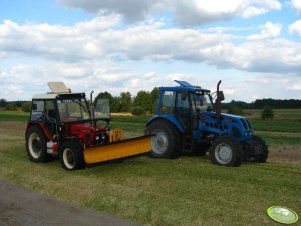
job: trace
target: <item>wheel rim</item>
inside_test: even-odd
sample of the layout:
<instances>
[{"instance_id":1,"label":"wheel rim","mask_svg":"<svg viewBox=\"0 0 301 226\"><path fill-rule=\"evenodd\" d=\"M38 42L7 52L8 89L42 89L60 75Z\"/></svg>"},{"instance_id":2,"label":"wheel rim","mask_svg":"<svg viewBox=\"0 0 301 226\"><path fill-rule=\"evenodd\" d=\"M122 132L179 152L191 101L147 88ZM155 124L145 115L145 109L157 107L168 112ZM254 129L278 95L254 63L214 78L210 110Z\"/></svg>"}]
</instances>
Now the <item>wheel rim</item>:
<instances>
[{"instance_id":1,"label":"wheel rim","mask_svg":"<svg viewBox=\"0 0 301 226\"><path fill-rule=\"evenodd\" d=\"M63 153L63 161L65 166L69 169L73 169L75 164L75 158L73 153L71 149L70 148L66 148Z\"/></svg>"},{"instance_id":2,"label":"wheel rim","mask_svg":"<svg viewBox=\"0 0 301 226\"><path fill-rule=\"evenodd\" d=\"M164 153L167 149L169 144L167 134L163 131L159 130L154 132L155 136L152 137L151 141L152 151L156 153L156 154L160 154Z\"/></svg>"},{"instance_id":3,"label":"wheel rim","mask_svg":"<svg viewBox=\"0 0 301 226\"><path fill-rule=\"evenodd\" d=\"M230 162L232 158L233 153L232 149L229 144L224 143L220 143L215 149L215 156L217 161L222 164L226 164Z\"/></svg>"},{"instance_id":4,"label":"wheel rim","mask_svg":"<svg viewBox=\"0 0 301 226\"><path fill-rule=\"evenodd\" d=\"M29 142L28 140L29 146L29 151L31 156L36 159L40 157L42 150L42 144L40 139L37 133L32 133L29 137Z\"/></svg>"}]
</instances>

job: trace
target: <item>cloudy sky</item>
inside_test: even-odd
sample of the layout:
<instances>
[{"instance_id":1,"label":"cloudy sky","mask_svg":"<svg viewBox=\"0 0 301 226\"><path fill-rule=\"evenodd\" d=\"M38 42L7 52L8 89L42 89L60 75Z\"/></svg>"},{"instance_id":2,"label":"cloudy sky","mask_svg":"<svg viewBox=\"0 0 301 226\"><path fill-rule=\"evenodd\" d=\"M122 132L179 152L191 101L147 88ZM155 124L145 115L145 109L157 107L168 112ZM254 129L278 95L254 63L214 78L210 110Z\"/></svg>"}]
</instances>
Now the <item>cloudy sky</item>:
<instances>
[{"instance_id":1,"label":"cloudy sky","mask_svg":"<svg viewBox=\"0 0 301 226\"><path fill-rule=\"evenodd\" d=\"M222 0L93 0L0 0L0 97L9 100L30 100L33 94L48 92L47 81L64 81L74 92L107 91L115 95L128 90L134 95L138 90L150 90L154 87L174 85L174 79L185 80L193 84L214 90L217 82L222 79L222 87L226 96L226 101L239 100L250 102L260 98L291 99L301 99L301 0Z\"/></svg>"}]
</instances>

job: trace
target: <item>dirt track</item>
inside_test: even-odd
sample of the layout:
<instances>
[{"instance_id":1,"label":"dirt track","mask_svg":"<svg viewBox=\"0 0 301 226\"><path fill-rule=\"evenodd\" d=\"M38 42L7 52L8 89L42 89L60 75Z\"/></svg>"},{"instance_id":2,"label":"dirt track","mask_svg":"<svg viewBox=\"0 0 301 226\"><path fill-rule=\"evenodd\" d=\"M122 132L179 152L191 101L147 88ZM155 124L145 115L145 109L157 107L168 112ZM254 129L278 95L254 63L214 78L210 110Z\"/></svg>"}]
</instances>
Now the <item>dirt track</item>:
<instances>
[{"instance_id":1,"label":"dirt track","mask_svg":"<svg viewBox=\"0 0 301 226\"><path fill-rule=\"evenodd\" d=\"M19 185L15 185L0 179L0 226L13 225L27 226L38 225L70 225L74 226L87 225L98 225L114 226L116 225L125 226L138 225L133 223L127 222L112 215L78 207L74 205L57 200L51 197L29 189Z\"/></svg>"}]
</instances>

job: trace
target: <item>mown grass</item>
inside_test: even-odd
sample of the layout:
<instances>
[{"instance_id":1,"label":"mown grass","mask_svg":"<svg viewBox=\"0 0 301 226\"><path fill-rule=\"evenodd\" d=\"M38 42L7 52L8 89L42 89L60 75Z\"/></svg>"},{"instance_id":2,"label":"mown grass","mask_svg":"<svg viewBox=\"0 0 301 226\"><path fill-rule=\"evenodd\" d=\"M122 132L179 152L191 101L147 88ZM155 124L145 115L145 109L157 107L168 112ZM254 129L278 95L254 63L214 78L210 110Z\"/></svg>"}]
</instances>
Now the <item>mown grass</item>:
<instances>
[{"instance_id":1,"label":"mown grass","mask_svg":"<svg viewBox=\"0 0 301 226\"><path fill-rule=\"evenodd\" d=\"M274 114L274 118L279 120L296 121L301 121L301 109L273 109ZM243 111L244 115L250 118L259 119L261 118L261 115L262 109L244 109Z\"/></svg>"},{"instance_id":2,"label":"mown grass","mask_svg":"<svg viewBox=\"0 0 301 226\"><path fill-rule=\"evenodd\" d=\"M30 113L26 113L17 111L0 111L0 121L24 121L28 120L29 114Z\"/></svg>"},{"instance_id":3,"label":"mown grass","mask_svg":"<svg viewBox=\"0 0 301 226\"><path fill-rule=\"evenodd\" d=\"M24 121L21 116L18 121L0 120L0 178L29 187L63 200L100 211L108 212L137 223L152 225L278 225L266 216L266 208L275 205L282 205L294 209L300 216L301 212L301 164L301 160L289 162L284 162L280 159L272 158L265 164L259 164L245 163L236 168L219 167L211 164L207 156L203 157L195 156L191 157L185 156L173 160L167 159L153 159L146 156L125 160L121 163L112 162L73 172L68 172L62 169L59 162L55 161L45 164L35 164L29 161L25 153L24 140ZM273 147L281 147L285 146L294 150L301 145L301 133L284 126L283 132L265 131L256 131L258 135L262 136L273 149L270 149L272 156L274 152ZM112 127L120 127L129 132L137 132L144 127L144 122L147 118L137 120L133 117L118 116L112 120Z\"/></svg>"},{"instance_id":4,"label":"mown grass","mask_svg":"<svg viewBox=\"0 0 301 226\"><path fill-rule=\"evenodd\" d=\"M284 132L301 132L301 122L296 122L284 120L260 120L252 119L254 120L250 120L254 129L254 130L265 131Z\"/></svg>"},{"instance_id":5,"label":"mown grass","mask_svg":"<svg viewBox=\"0 0 301 226\"><path fill-rule=\"evenodd\" d=\"M46 193L63 200L75 203L82 206L112 213L134 222L155 225L276 225L266 215L266 209L273 205L285 205L300 213L301 193L300 189L301 183L301 164L285 164L277 162L271 162L264 164L245 164L237 168L218 167L210 163L206 157L181 157L175 160L153 159L146 157L141 157L134 159L128 159L120 163L114 163L104 164L74 172L68 172L59 167L59 162L55 161L45 164L36 164L29 162L24 151L23 138L15 134L14 141L18 137L17 141L9 148L0 148L0 177L5 179Z\"/></svg>"}]
</instances>

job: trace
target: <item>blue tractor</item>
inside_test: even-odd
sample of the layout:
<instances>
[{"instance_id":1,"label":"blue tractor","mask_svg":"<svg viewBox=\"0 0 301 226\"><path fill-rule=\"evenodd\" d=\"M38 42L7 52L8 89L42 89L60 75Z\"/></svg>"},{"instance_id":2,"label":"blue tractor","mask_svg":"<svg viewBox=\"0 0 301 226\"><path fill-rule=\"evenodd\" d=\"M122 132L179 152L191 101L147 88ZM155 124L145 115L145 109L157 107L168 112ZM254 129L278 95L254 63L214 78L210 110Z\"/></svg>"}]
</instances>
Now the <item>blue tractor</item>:
<instances>
[{"instance_id":1,"label":"blue tractor","mask_svg":"<svg viewBox=\"0 0 301 226\"><path fill-rule=\"evenodd\" d=\"M210 90L204 89L198 86L194 86L184 81L174 80L180 85L175 87L160 87L160 93L157 110L157 114L152 117L147 123L147 128L146 133L154 135L151 141L152 150L151 156L157 158L173 158L182 153L187 154L194 154L205 155L209 150L209 157L214 164L225 166L239 166L243 161L266 162L269 152L266 143L259 137L254 135L252 125L246 117L239 116L221 113L221 103L224 99L223 91L219 91L220 81L217 86L217 91L211 94Z\"/></svg>"}]
</instances>

